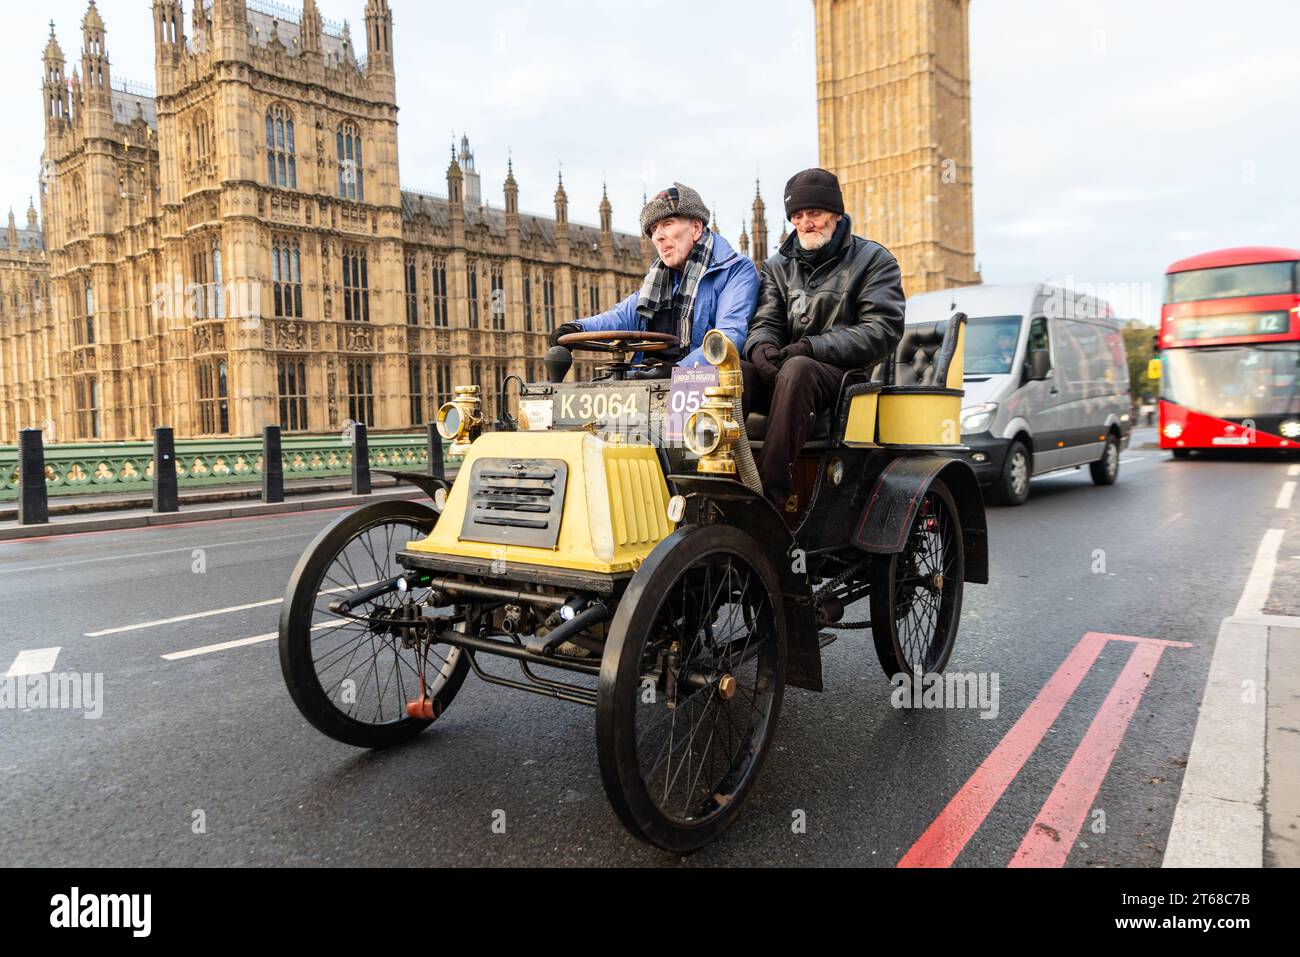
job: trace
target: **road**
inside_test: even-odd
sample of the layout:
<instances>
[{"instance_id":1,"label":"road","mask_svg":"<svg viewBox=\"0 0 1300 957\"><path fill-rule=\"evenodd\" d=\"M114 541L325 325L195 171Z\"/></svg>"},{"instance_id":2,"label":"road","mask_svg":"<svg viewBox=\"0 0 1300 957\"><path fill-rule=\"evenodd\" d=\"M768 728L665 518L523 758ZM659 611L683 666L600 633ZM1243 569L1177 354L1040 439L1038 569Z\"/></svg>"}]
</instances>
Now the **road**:
<instances>
[{"instance_id":1,"label":"road","mask_svg":"<svg viewBox=\"0 0 1300 957\"><path fill-rule=\"evenodd\" d=\"M165 655L273 633L290 568L313 535L339 512L314 512L0 543L0 667L33 650L58 648L56 671L104 674L103 717L52 709L0 710L0 854L8 865L678 865L681 861L631 839L609 809L599 779L592 711L469 680L446 715L413 743L381 754L358 751L324 738L301 718L285 692L273 639L168 660ZM1172 461L1165 452L1126 451L1116 487L1094 488L1085 471L1037 480L1026 507L990 510L991 584L967 586L960 635L948 671L998 675L997 716L973 710L895 710L867 636L848 632L825 650L825 693L788 690L773 753L739 820L724 838L688 859L689 866L786 864L896 866L900 861L1004 866L1018 858L1074 866L1159 866L1170 827L1219 625L1238 603L1261 538L1276 518L1286 463L1224 460ZM1061 663L1087 653L1099 648L1053 718ZM997 799L985 806L964 786L980 768ZM1087 817L1077 835L1059 825L1071 808ZM1162 644L1083 638L1090 633L1162 640Z\"/></svg>"}]
</instances>

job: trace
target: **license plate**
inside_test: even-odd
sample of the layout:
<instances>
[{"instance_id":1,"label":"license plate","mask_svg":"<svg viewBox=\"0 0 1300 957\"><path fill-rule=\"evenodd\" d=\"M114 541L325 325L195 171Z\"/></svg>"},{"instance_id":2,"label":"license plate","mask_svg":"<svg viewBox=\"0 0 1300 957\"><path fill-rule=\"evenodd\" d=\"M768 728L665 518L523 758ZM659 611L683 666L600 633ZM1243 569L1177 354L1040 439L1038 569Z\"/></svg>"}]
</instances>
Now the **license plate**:
<instances>
[{"instance_id":1,"label":"license plate","mask_svg":"<svg viewBox=\"0 0 1300 957\"><path fill-rule=\"evenodd\" d=\"M1212 445L1229 446L1245 446L1250 444L1249 438L1245 436L1219 436L1212 439Z\"/></svg>"}]
</instances>

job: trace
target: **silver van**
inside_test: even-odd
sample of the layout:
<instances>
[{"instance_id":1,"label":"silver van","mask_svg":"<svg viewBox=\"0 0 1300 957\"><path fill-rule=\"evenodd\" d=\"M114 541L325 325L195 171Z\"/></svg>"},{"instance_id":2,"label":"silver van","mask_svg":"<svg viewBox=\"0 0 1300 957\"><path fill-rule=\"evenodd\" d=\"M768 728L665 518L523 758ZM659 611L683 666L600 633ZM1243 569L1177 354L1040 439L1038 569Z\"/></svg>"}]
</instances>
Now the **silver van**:
<instances>
[{"instance_id":1,"label":"silver van","mask_svg":"<svg viewBox=\"0 0 1300 957\"><path fill-rule=\"evenodd\" d=\"M1122 333L1107 302L1044 283L971 286L917 295L907 300L906 324L943 321L957 311L969 315L965 342L964 397L961 423L962 443L970 450L960 453L974 468L988 496L1001 504L1020 505L1028 498L1030 477L1087 465L1096 485L1111 485L1118 479L1120 449L1127 448L1132 427L1129 376Z\"/></svg>"}]
</instances>

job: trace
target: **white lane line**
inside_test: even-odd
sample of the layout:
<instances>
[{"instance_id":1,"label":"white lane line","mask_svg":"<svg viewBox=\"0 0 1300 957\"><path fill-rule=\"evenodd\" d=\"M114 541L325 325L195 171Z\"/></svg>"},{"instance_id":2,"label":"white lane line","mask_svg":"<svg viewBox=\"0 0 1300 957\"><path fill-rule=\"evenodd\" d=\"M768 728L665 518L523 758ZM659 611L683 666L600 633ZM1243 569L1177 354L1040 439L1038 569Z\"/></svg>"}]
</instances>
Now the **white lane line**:
<instances>
[{"instance_id":1,"label":"white lane line","mask_svg":"<svg viewBox=\"0 0 1300 957\"><path fill-rule=\"evenodd\" d=\"M1275 503L1275 508L1280 509L1290 509L1294 494L1296 490L1297 482L1293 481L1287 481L1282 487Z\"/></svg>"},{"instance_id":2,"label":"white lane line","mask_svg":"<svg viewBox=\"0 0 1300 957\"><path fill-rule=\"evenodd\" d=\"M104 556L93 558L72 560L44 565L2 569L0 574L11 574L56 569L77 565L107 561L125 561L137 558L149 557L180 552L191 552L195 549L207 550L217 548L248 544L264 543L268 540L264 537L255 539L180 547L133 554ZM310 532L299 534L274 536L278 541L313 536L318 532Z\"/></svg>"},{"instance_id":3,"label":"white lane line","mask_svg":"<svg viewBox=\"0 0 1300 957\"><path fill-rule=\"evenodd\" d=\"M1278 553L1284 534L1283 529L1269 529L1265 534L1258 548L1251 571L1235 611L1236 616L1254 616L1260 614L1267 600L1276 566Z\"/></svg>"},{"instance_id":4,"label":"white lane line","mask_svg":"<svg viewBox=\"0 0 1300 957\"><path fill-rule=\"evenodd\" d=\"M98 637L171 624L278 604L282 603L283 597L258 602L182 615L169 618L116 627L83 634L86 637Z\"/></svg>"},{"instance_id":5,"label":"white lane line","mask_svg":"<svg viewBox=\"0 0 1300 957\"><path fill-rule=\"evenodd\" d=\"M175 661L197 656L275 640L279 638L279 631L186 650L178 652L161 655L164 660ZM348 622L350 620L340 618L325 621L311 626L313 630Z\"/></svg>"},{"instance_id":6,"label":"white lane line","mask_svg":"<svg viewBox=\"0 0 1300 957\"><path fill-rule=\"evenodd\" d=\"M1267 664L1270 621L1278 620L1260 615L1270 589L1284 530L1270 528L1262 538L1235 614L1221 623L1189 752L1187 765L1161 866L1166 867L1259 867L1263 866L1264 822L1265 752L1267 729Z\"/></svg>"},{"instance_id":7,"label":"white lane line","mask_svg":"<svg viewBox=\"0 0 1300 957\"><path fill-rule=\"evenodd\" d=\"M46 673L52 671L62 648L60 646L51 648L24 650L19 652L5 675L11 677Z\"/></svg>"},{"instance_id":8,"label":"white lane line","mask_svg":"<svg viewBox=\"0 0 1300 957\"><path fill-rule=\"evenodd\" d=\"M283 603L283 597L258 602L199 612L169 618L122 626L84 634L85 637L98 637L165 625L278 604ZM329 594L352 590L354 586L348 586L321 590L318 594ZM356 588L364 588L376 583L377 580L361 584Z\"/></svg>"},{"instance_id":9,"label":"white lane line","mask_svg":"<svg viewBox=\"0 0 1300 957\"><path fill-rule=\"evenodd\" d=\"M1300 477L1300 465L1290 465L1286 474L1290 477Z\"/></svg>"}]
</instances>

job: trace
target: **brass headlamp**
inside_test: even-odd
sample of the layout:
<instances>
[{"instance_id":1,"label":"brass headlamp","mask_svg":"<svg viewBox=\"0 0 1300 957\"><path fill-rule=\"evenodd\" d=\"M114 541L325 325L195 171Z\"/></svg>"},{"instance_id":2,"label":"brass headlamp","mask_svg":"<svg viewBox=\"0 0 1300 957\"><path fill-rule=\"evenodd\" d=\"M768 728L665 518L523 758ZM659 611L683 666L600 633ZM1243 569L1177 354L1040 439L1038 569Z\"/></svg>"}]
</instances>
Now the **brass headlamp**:
<instances>
[{"instance_id":1,"label":"brass headlamp","mask_svg":"<svg viewBox=\"0 0 1300 957\"><path fill-rule=\"evenodd\" d=\"M741 433L741 427L736 420L736 411L742 392L742 377L738 352L729 338L717 330L711 330L704 338L702 349L705 359L719 370L719 385L705 388L705 399L700 409L689 416L685 424L683 436L688 449L700 456L697 468L699 472L732 475L738 470L731 450Z\"/></svg>"},{"instance_id":2,"label":"brass headlamp","mask_svg":"<svg viewBox=\"0 0 1300 957\"><path fill-rule=\"evenodd\" d=\"M463 456L482 427L479 390L478 385L456 386L454 393L454 398L439 409L436 419L436 426L441 437L452 443L447 453L453 456Z\"/></svg>"}]
</instances>

